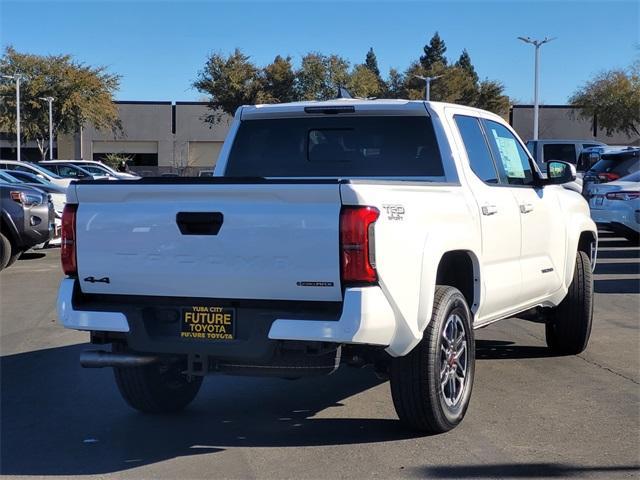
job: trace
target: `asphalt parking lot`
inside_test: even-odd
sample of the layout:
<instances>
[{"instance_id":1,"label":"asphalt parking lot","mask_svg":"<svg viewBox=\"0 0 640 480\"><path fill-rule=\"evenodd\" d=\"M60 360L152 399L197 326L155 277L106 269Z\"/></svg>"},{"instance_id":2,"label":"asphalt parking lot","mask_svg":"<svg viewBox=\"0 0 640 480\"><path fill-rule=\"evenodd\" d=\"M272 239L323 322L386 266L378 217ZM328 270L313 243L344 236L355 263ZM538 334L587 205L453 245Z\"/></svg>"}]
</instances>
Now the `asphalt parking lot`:
<instances>
[{"instance_id":1,"label":"asphalt parking lot","mask_svg":"<svg viewBox=\"0 0 640 480\"><path fill-rule=\"evenodd\" d=\"M89 335L62 329L56 322L55 297L61 274L57 249L31 253L0 274L1 474L9 476L99 476L103 478L436 478L638 478L640 470L640 248L606 233L601 240L595 287L596 292L594 326L589 348L580 356L554 357L545 349L543 325L511 319L477 331L477 370L473 396L467 417L459 428L440 436L418 436L403 431L395 417L388 384L377 379L371 370L343 369L329 377L292 381L258 378L208 377L195 403L182 414L162 417L143 415L128 408L117 393L111 369L80 369L77 358Z\"/></svg>"}]
</instances>

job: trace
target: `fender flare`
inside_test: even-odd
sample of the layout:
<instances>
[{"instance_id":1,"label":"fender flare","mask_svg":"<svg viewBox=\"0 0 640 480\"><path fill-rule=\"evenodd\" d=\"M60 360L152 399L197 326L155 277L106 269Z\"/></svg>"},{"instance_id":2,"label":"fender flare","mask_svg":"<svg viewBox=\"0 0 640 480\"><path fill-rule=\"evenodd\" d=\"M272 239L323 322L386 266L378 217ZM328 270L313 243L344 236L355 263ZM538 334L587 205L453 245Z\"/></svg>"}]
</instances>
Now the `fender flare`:
<instances>
[{"instance_id":1,"label":"fender flare","mask_svg":"<svg viewBox=\"0 0 640 480\"><path fill-rule=\"evenodd\" d=\"M467 232L459 236L459 241L452 242L450 236L446 239L435 235L427 235L424 242L422 257L422 266L420 282L417 317L408 319L400 315L396 315L396 329L394 337L386 351L391 355L395 357L406 355L420 342L423 333L431 320L436 284L436 278L439 266L444 256L450 252L464 251L469 255L473 266L474 282L474 299L472 313L477 312L481 299L480 262L474 243Z\"/></svg>"}]
</instances>

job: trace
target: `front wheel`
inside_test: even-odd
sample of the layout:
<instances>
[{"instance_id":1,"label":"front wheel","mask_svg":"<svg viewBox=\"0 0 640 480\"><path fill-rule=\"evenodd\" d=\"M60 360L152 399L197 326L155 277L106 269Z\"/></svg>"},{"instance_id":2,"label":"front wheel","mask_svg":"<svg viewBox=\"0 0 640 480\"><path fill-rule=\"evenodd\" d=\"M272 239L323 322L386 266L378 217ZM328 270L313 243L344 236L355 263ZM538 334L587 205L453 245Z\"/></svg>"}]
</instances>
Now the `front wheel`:
<instances>
[{"instance_id":1,"label":"front wheel","mask_svg":"<svg viewBox=\"0 0 640 480\"><path fill-rule=\"evenodd\" d=\"M554 351L561 354L574 355L580 353L586 349L591 333L593 310L593 283L590 258L585 252L577 251L576 260L573 278L567 294L561 303L551 311L545 327L547 345Z\"/></svg>"},{"instance_id":2,"label":"front wheel","mask_svg":"<svg viewBox=\"0 0 640 480\"><path fill-rule=\"evenodd\" d=\"M455 288L447 286L436 286L432 318L424 333L421 342L407 355L393 359L390 370L391 391L395 408L400 420L411 429L431 433L442 433L450 430L459 424L463 419L469 404L473 384L475 364L475 349L471 315L464 296Z\"/></svg>"},{"instance_id":3,"label":"front wheel","mask_svg":"<svg viewBox=\"0 0 640 480\"><path fill-rule=\"evenodd\" d=\"M200 389L204 377L196 376L188 377L182 373L183 368L180 364L172 363L159 363L140 367L120 368L114 368L115 379L119 390L125 401L133 408L146 413L168 413L182 410L193 401ZM122 348L114 346L116 351Z\"/></svg>"}]
</instances>

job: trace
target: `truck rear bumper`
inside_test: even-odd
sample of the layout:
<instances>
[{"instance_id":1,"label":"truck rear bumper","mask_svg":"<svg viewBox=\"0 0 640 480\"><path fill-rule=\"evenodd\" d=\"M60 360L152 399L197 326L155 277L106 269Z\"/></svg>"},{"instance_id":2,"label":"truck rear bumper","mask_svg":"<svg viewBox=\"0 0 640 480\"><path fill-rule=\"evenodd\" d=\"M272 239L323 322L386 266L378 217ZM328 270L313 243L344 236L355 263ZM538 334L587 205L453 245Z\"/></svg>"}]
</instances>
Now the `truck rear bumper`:
<instances>
[{"instance_id":1,"label":"truck rear bumper","mask_svg":"<svg viewBox=\"0 0 640 480\"><path fill-rule=\"evenodd\" d=\"M73 298L76 280L65 277L61 282L59 289L57 301L57 308L58 318L61 324L66 328L78 330L118 332L129 332L129 325L127 319L123 313L119 312L96 311L76 310L73 304Z\"/></svg>"},{"instance_id":2,"label":"truck rear bumper","mask_svg":"<svg viewBox=\"0 0 640 480\"><path fill-rule=\"evenodd\" d=\"M347 289L345 293L343 311L338 321L303 320L289 319L278 319L273 323L269 332L269 339L313 341L378 345L389 346L395 331L394 313L382 291L379 287L367 287Z\"/></svg>"},{"instance_id":3,"label":"truck rear bumper","mask_svg":"<svg viewBox=\"0 0 640 480\"><path fill-rule=\"evenodd\" d=\"M395 333L395 317L392 309L379 286L347 289L341 311L335 314L328 314L321 310L306 312L302 315L264 312L256 308L247 309L245 316L248 342L253 344L254 350L258 343L274 343L281 340L378 345L388 347ZM153 333L153 321L143 314L143 310L154 307L132 304L78 302L77 297L81 295L74 279L64 278L60 285L57 303L59 321L65 328L99 332L121 332L132 341L132 347L144 351L185 353L192 348L196 351L202 351L202 344L180 342L178 338ZM226 344L209 344L206 349L214 356L219 348L222 357L239 356L244 348L239 343L234 350L234 341ZM160 297L157 301L160 309L166 300ZM193 345L185 349L185 345Z\"/></svg>"}]
</instances>

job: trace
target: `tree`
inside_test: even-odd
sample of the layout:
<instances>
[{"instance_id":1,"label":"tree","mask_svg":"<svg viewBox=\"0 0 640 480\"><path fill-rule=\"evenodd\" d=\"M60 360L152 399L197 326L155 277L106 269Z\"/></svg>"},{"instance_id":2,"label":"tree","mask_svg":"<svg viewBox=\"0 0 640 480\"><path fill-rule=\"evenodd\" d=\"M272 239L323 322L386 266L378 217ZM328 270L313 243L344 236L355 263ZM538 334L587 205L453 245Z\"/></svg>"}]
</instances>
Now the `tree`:
<instances>
[{"instance_id":1,"label":"tree","mask_svg":"<svg viewBox=\"0 0 640 480\"><path fill-rule=\"evenodd\" d=\"M462 88L459 103L466 105L475 105L478 98L479 92L479 77L471 61L470 55L466 49L463 49L462 53L454 66L459 69L463 75L465 75L468 79L466 83Z\"/></svg>"},{"instance_id":2,"label":"tree","mask_svg":"<svg viewBox=\"0 0 640 480\"><path fill-rule=\"evenodd\" d=\"M53 97L52 131L54 136L77 132L87 122L97 129L110 129L116 132L121 130L117 106L113 102L113 95L119 86L120 76L106 72L106 67L91 67L76 61L69 55L52 55L44 56L20 53L8 46L0 59L0 75L12 75L18 73L24 76L21 85L21 139L36 141L43 159L47 156L49 131L48 104L39 98L49 96ZM0 130L15 134L16 112L15 83L4 81L0 86L0 95L3 100L0 104Z\"/></svg>"},{"instance_id":3,"label":"tree","mask_svg":"<svg viewBox=\"0 0 640 480\"><path fill-rule=\"evenodd\" d=\"M356 97L366 98L379 97L383 92L381 83L378 77L365 65L357 65L351 74L347 84L348 89L351 94Z\"/></svg>"},{"instance_id":4,"label":"tree","mask_svg":"<svg viewBox=\"0 0 640 480\"><path fill-rule=\"evenodd\" d=\"M338 86L346 86L349 80L349 62L339 56L335 55L326 56L316 52L306 54L302 59L301 66L296 73L296 80L298 93L298 97L303 100L324 100L336 97Z\"/></svg>"},{"instance_id":5,"label":"tree","mask_svg":"<svg viewBox=\"0 0 640 480\"><path fill-rule=\"evenodd\" d=\"M633 134L640 135L640 63L636 63L628 69L619 69L602 72L578 89L569 100L571 104L580 107L579 114L582 118L590 120L597 116L598 125L605 129L607 136L617 132L630 136Z\"/></svg>"},{"instance_id":6,"label":"tree","mask_svg":"<svg viewBox=\"0 0 640 480\"><path fill-rule=\"evenodd\" d=\"M480 80L471 61L470 55L466 49L463 49L462 53L459 58L455 65L456 66L464 70L472 79L475 84Z\"/></svg>"},{"instance_id":7,"label":"tree","mask_svg":"<svg viewBox=\"0 0 640 480\"><path fill-rule=\"evenodd\" d=\"M263 68L262 75L262 91L259 92L258 97L260 103L281 103L295 101L297 97L295 89L295 75L291 61L291 57L284 58L279 55L277 55L272 63Z\"/></svg>"},{"instance_id":8,"label":"tree","mask_svg":"<svg viewBox=\"0 0 640 480\"><path fill-rule=\"evenodd\" d=\"M218 53L213 54L208 58L203 70L198 73L198 79L192 84L198 91L210 95L209 107L213 112L204 118L208 123L218 123L222 118L223 114L233 115L239 106L257 103L259 94L263 89L260 71L240 49L235 49L235 51L227 57Z\"/></svg>"},{"instance_id":9,"label":"tree","mask_svg":"<svg viewBox=\"0 0 640 480\"><path fill-rule=\"evenodd\" d=\"M390 68L388 76L388 79L386 83L386 96L389 98L401 98L405 97L404 90L404 75L394 68Z\"/></svg>"},{"instance_id":10,"label":"tree","mask_svg":"<svg viewBox=\"0 0 640 480\"><path fill-rule=\"evenodd\" d=\"M510 101L509 97L504 94L504 87L501 82L493 80L486 79L480 82L479 87L478 96L474 106L493 112L500 115L504 115L509 112Z\"/></svg>"},{"instance_id":11,"label":"tree","mask_svg":"<svg viewBox=\"0 0 640 480\"><path fill-rule=\"evenodd\" d=\"M435 64L439 63L446 67L448 62L445 56L446 48L445 42L440 37L438 32L435 32L428 45L425 45L423 49L425 54L420 57L420 62L425 72L429 73Z\"/></svg>"},{"instance_id":12,"label":"tree","mask_svg":"<svg viewBox=\"0 0 640 480\"><path fill-rule=\"evenodd\" d=\"M380 78L380 73L377 61L377 58L372 47L371 46L366 55L365 61L365 65L370 71L374 73L376 77Z\"/></svg>"}]
</instances>

